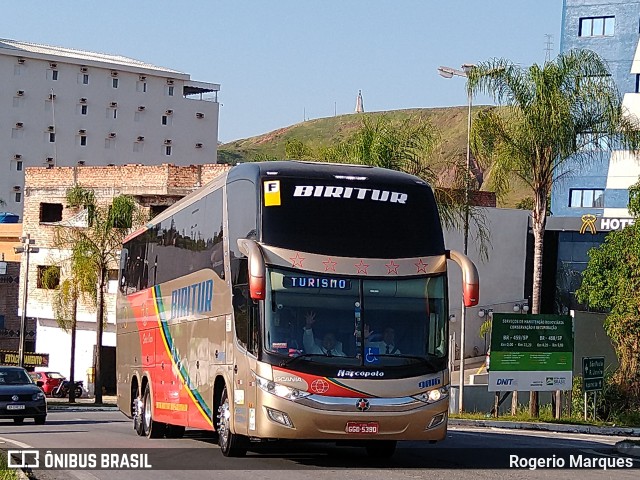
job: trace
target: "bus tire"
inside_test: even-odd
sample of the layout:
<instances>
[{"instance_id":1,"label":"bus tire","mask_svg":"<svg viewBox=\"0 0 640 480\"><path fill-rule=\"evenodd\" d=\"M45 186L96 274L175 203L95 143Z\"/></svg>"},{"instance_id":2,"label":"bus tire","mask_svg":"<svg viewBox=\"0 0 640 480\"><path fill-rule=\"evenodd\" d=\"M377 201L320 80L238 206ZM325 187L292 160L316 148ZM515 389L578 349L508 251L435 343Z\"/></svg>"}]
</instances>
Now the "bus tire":
<instances>
[{"instance_id":1,"label":"bus tire","mask_svg":"<svg viewBox=\"0 0 640 480\"><path fill-rule=\"evenodd\" d=\"M166 428L166 424L153 420L152 413L151 392L148 383L145 388L145 391L143 399L143 416L142 422L144 430L144 434L149 438L163 438Z\"/></svg>"},{"instance_id":2,"label":"bus tire","mask_svg":"<svg viewBox=\"0 0 640 480\"><path fill-rule=\"evenodd\" d=\"M218 414L216 428L218 435L218 442L223 455L227 457L240 457L245 456L248 448L248 438L244 436L237 434L231 432L230 427L231 408L226 386L225 385L222 392L218 409Z\"/></svg>"},{"instance_id":3,"label":"bus tire","mask_svg":"<svg viewBox=\"0 0 640 480\"><path fill-rule=\"evenodd\" d=\"M397 445L397 441L391 440L382 440L380 441L375 441L367 442L365 447L368 455L373 458L390 458L394 455Z\"/></svg>"},{"instance_id":4,"label":"bus tire","mask_svg":"<svg viewBox=\"0 0 640 480\"><path fill-rule=\"evenodd\" d=\"M185 432L185 428L184 426L172 425L167 425L165 434L166 438L178 439L183 437Z\"/></svg>"}]
</instances>

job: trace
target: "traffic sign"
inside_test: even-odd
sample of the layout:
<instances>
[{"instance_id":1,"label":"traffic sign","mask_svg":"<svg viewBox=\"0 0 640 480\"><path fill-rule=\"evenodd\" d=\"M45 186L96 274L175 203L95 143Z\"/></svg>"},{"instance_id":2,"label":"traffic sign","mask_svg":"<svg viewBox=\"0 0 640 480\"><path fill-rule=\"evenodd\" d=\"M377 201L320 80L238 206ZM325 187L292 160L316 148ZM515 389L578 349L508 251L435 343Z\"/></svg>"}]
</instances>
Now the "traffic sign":
<instances>
[{"instance_id":1,"label":"traffic sign","mask_svg":"<svg viewBox=\"0 0 640 480\"><path fill-rule=\"evenodd\" d=\"M602 390L604 383L604 373L605 361L604 357L583 357L582 360L583 371L584 389L585 392Z\"/></svg>"}]
</instances>

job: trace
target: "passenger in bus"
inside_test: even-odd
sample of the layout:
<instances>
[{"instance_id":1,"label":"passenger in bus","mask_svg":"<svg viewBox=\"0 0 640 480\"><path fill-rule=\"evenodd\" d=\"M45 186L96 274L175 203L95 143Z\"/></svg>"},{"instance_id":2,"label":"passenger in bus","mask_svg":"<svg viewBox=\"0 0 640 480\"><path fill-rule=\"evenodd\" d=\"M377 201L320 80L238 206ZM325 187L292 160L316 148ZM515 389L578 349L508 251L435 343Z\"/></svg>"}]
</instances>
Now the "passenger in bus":
<instances>
[{"instance_id":1,"label":"passenger in bus","mask_svg":"<svg viewBox=\"0 0 640 480\"><path fill-rule=\"evenodd\" d=\"M327 332L323 337L321 346L317 344L313 331L313 325L316 320L316 313L312 311L305 313L305 326L303 329L303 344L305 353L318 354L330 356L346 356L342 349L342 344L336 340L335 334L331 332Z\"/></svg>"},{"instance_id":2,"label":"passenger in bus","mask_svg":"<svg viewBox=\"0 0 640 480\"><path fill-rule=\"evenodd\" d=\"M395 335L395 330L391 327L386 327L383 332L382 339L376 341L375 333L371 331L369 325L365 324L364 334L365 332L365 346L368 348L378 348L378 353L384 355L402 355L396 344Z\"/></svg>"}]
</instances>

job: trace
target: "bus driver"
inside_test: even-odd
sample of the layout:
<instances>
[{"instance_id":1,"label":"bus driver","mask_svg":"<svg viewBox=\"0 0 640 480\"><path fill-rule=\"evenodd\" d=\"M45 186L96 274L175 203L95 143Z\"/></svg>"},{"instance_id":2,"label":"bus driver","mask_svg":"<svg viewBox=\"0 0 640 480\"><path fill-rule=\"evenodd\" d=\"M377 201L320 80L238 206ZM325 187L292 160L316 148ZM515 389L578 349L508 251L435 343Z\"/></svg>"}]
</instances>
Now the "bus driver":
<instances>
[{"instance_id":1,"label":"bus driver","mask_svg":"<svg viewBox=\"0 0 640 480\"><path fill-rule=\"evenodd\" d=\"M305 353L317 354L331 356L346 356L342 350L341 345L336 339L335 334L331 332L327 332L324 336L321 345L317 345L314 335L312 327L315 322L316 312L310 311L305 314L305 326L303 329L303 342Z\"/></svg>"}]
</instances>

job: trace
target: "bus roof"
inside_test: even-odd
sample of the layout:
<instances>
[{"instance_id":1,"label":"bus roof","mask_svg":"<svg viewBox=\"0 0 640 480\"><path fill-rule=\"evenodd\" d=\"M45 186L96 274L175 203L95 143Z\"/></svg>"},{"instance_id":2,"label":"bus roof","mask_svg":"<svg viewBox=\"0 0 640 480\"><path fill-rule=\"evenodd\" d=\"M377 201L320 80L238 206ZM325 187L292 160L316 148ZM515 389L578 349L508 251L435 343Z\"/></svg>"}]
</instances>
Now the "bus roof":
<instances>
[{"instance_id":1,"label":"bus roof","mask_svg":"<svg viewBox=\"0 0 640 480\"><path fill-rule=\"evenodd\" d=\"M146 226L132 233L125 239L125 243L135 238L151 227L170 217L176 212L202 198L223 184L242 179L249 180L257 184L262 178L295 177L314 179L331 179L343 177L365 177L370 180L391 185L415 184L428 185L425 181L415 176L402 172L372 166L334 163L289 160L287 161L250 162L240 164L218 176L197 190L186 196L152 219Z\"/></svg>"}]
</instances>

